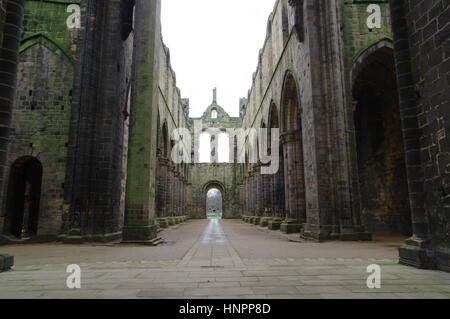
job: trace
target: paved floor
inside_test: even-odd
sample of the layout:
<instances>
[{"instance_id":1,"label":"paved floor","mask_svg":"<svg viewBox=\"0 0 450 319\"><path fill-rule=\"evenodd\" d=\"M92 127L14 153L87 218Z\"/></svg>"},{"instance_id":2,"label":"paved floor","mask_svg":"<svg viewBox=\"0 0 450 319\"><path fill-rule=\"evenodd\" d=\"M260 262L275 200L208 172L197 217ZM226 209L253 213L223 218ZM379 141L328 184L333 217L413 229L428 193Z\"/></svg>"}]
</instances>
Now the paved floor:
<instances>
[{"instance_id":1,"label":"paved floor","mask_svg":"<svg viewBox=\"0 0 450 319\"><path fill-rule=\"evenodd\" d=\"M161 235L167 243L158 247L146 247L130 245L83 245L73 246L57 244L13 246L0 247L1 252L15 255L15 266L12 272L0 273L0 298L224 298L303 298L346 298L351 299L366 298L431 298L450 299L450 274L438 271L419 270L397 264L397 249L405 239L401 237L376 236L374 242L338 242L318 243L289 241L291 237L236 220L195 220L163 231ZM66 268L68 264L78 264L82 268L81 289L68 289L66 285ZM381 265L381 289L368 289L366 282L369 275L366 271L369 264Z\"/></svg>"}]
</instances>

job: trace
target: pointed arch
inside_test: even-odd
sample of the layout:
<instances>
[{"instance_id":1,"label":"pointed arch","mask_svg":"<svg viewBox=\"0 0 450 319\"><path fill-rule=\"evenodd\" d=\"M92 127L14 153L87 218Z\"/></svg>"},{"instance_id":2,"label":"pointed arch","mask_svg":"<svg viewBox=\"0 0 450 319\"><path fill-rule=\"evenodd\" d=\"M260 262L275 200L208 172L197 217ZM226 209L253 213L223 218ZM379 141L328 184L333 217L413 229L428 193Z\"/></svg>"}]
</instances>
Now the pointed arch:
<instances>
[{"instance_id":1,"label":"pointed arch","mask_svg":"<svg viewBox=\"0 0 450 319\"><path fill-rule=\"evenodd\" d=\"M409 236L412 232L412 225L404 147L398 91L393 49L391 41L379 41L363 52L356 61L352 69L352 95L355 107L353 115L355 131L356 173L358 180L362 223L366 226L369 231L395 233Z\"/></svg>"},{"instance_id":2,"label":"pointed arch","mask_svg":"<svg viewBox=\"0 0 450 319\"><path fill-rule=\"evenodd\" d=\"M71 64L76 64L72 53L68 50L64 48L55 41L43 33L35 33L22 40L19 51L20 55L21 54L28 50L36 45L42 45L44 46L56 54L60 52L69 60Z\"/></svg>"},{"instance_id":3,"label":"pointed arch","mask_svg":"<svg viewBox=\"0 0 450 319\"><path fill-rule=\"evenodd\" d=\"M306 222L306 200L305 179L303 149L303 138L301 122L301 105L297 82L292 72L287 71L285 77L281 97L281 153L283 158L284 172L284 187L285 203L284 207L287 220L285 225L281 229L286 232L296 232L301 229L302 223Z\"/></svg>"},{"instance_id":4,"label":"pointed arch","mask_svg":"<svg viewBox=\"0 0 450 319\"><path fill-rule=\"evenodd\" d=\"M281 106L281 116L282 120L281 125L282 132L295 131L301 129L300 114L300 102L297 82L292 72L287 70L284 80L282 90L282 95L280 104Z\"/></svg>"}]
</instances>

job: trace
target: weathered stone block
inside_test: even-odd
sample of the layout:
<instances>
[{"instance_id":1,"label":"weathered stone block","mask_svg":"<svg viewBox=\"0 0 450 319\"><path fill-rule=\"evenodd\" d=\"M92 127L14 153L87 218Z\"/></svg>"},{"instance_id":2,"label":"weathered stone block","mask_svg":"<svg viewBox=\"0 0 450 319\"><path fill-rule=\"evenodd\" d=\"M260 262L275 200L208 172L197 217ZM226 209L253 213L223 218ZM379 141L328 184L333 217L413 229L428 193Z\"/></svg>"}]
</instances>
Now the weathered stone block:
<instances>
[{"instance_id":1,"label":"weathered stone block","mask_svg":"<svg viewBox=\"0 0 450 319\"><path fill-rule=\"evenodd\" d=\"M427 255L427 250L423 248L410 245L405 245L399 248L399 254L400 258L399 263L404 265L411 266L421 269L435 269L436 267L432 257Z\"/></svg>"},{"instance_id":2,"label":"weathered stone block","mask_svg":"<svg viewBox=\"0 0 450 319\"><path fill-rule=\"evenodd\" d=\"M300 232L301 228L302 230L302 225L295 219L286 219L281 223L280 228L280 230L283 232L288 234L293 233Z\"/></svg>"},{"instance_id":3,"label":"weathered stone block","mask_svg":"<svg viewBox=\"0 0 450 319\"><path fill-rule=\"evenodd\" d=\"M155 221L157 221L159 227L162 228L168 228L169 226L168 222L166 218L159 218Z\"/></svg>"},{"instance_id":4,"label":"weathered stone block","mask_svg":"<svg viewBox=\"0 0 450 319\"><path fill-rule=\"evenodd\" d=\"M272 219L271 217L264 217L262 218L261 218L260 222L260 226L264 227L268 227L269 223Z\"/></svg>"},{"instance_id":5,"label":"weathered stone block","mask_svg":"<svg viewBox=\"0 0 450 319\"><path fill-rule=\"evenodd\" d=\"M142 226L128 226L124 227L123 232L123 241L127 242L128 241L142 241L155 239L157 236L157 226L155 223L154 225Z\"/></svg>"},{"instance_id":6,"label":"weathered stone block","mask_svg":"<svg viewBox=\"0 0 450 319\"><path fill-rule=\"evenodd\" d=\"M2 272L8 270L13 267L14 261L14 257L10 255L4 254L0 254L0 272Z\"/></svg>"},{"instance_id":7,"label":"weathered stone block","mask_svg":"<svg viewBox=\"0 0 450 319\"><path fill-rule=\"evenodd\" d=\"M268 224L268 228L271 230L279 230L283 221L283 219L279 218L275 218L271 220L270 220Z\"/></svg>"}]
</instances>

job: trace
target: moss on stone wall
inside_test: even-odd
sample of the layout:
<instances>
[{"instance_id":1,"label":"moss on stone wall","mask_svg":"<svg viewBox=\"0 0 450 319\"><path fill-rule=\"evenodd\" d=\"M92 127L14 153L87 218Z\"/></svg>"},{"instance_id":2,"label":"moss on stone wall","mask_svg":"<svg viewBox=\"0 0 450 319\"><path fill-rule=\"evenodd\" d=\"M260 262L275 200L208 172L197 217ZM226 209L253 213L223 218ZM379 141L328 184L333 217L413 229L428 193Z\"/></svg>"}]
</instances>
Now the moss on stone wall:
<instances>
[{"instance_id":1,"label":"moss on stone wall","mask_svg":"<svg viewBox=\"0 0 450 319\"><path fill-rule=\"evenodd\" d=\"M60 232L62 219L65 174L67 157L67 147L71 109L74 65L77 33L76 29L68 30L67 19L72 13L67 10L69 5L78 3L80 1L38 1L28 0L26 4L25 11L24 32L20 52L17 88L13 110L6 176L8 180L11 166L19 159L25 157L35 157L40 161L43 167L43 173L38 228L38 236L56 235ZM7 182L4 189L2 207L6 208Z\"/></svg>"}]
</instances>

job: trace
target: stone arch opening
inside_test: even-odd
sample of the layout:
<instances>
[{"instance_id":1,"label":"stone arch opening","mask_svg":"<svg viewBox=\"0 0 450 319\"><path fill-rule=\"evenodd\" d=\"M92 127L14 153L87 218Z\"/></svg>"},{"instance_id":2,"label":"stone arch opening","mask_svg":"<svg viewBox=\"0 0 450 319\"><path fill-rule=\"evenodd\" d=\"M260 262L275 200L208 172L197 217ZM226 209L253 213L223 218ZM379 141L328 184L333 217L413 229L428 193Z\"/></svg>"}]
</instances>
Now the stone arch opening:
<instances>
[{"instance_id":1,"label":"stone arch opening","mask_svg":"<svg viewBox=\"0 0 450 319\"><path fill-rule=\"evenodd\" d=\"M230 138L227 132L222 132L218 134L218 162L221 163L229 163L230 161Z\"/></svg>"},{"instance_id":2,"label":"stone arch opening","mask_svg":"<svg viewBox=\"0 0 450 319\"><path fill-rule=\"evenodd\" d=\"M41 162L37 158L27 156L18 159L14 162L11 168L9 180L6 207L6 213L5 232L14 236L19 239L30 238L37 235L40 209L41 189L42 185L43 169Z\"/></svg>"},{"instance_id":3,"label":"stone arch opening","mask_svg":"<svg viewBox=\"0 0 450 319\"><path fill-rule=\"evenodd\" d=\"M200 135L199 148L198 153L199 151L199 159L200 163L211 163L212 159L211 136L208 132L202 132Z\"/></svg>"},{"instance_id":4,"label":"stone arch opening","mask_svg":"<svg viewBox=\"0 0 450 319\"><path fill-rule=\"evenodd\" d=\"M220 219L224 216L225 210L224 201L225 203L225 189L221 182L213 181L208 183L204 186L205 202L205 211L207 219Z\"/></svg>"},{"instance_id":5,"label":"stone arch opening","mask_svg":"<svg viewBox=\"0 0 450 319\"><path fill-rule=\"evenodd\" d=\"M285 77L282 94L281 105L282 122L281 135L281 141L280 141L282 153L284 169L285 201L286 228L282 229L287 232L295 232L300 231L301 226L306 220L306 207L304 173L304 169L302 132L300 112L300 102L297 83L293 75L289 71Z\"/></svg>"},{"instance_id":6,"label":"stone arch opening","mask_svg":"<svg viewBox=\"0 0 450 319\"><path fill-rule=\"evenodd\" d=\"M217 109L213 108L215 109L212 109L211 114L211 119L213 120L217 120L218 118L218 113Z\"/></svg>"},{"instance_id":7,"label":"stone arch opening","mask_svg":"<svg viewBox=\"0 0 450 319\"><path fill-rule=\"evenodd\" d=\"M395 69L394 64L393 50L388 47L381 47L367 54L355 68L353 91L353 96L355 108L354 114L358 175L362 223L372 232L379 232L398 233L404 235L411 235L412 229L409 197L402 130Z\"/></svg>"}]
</instances>

